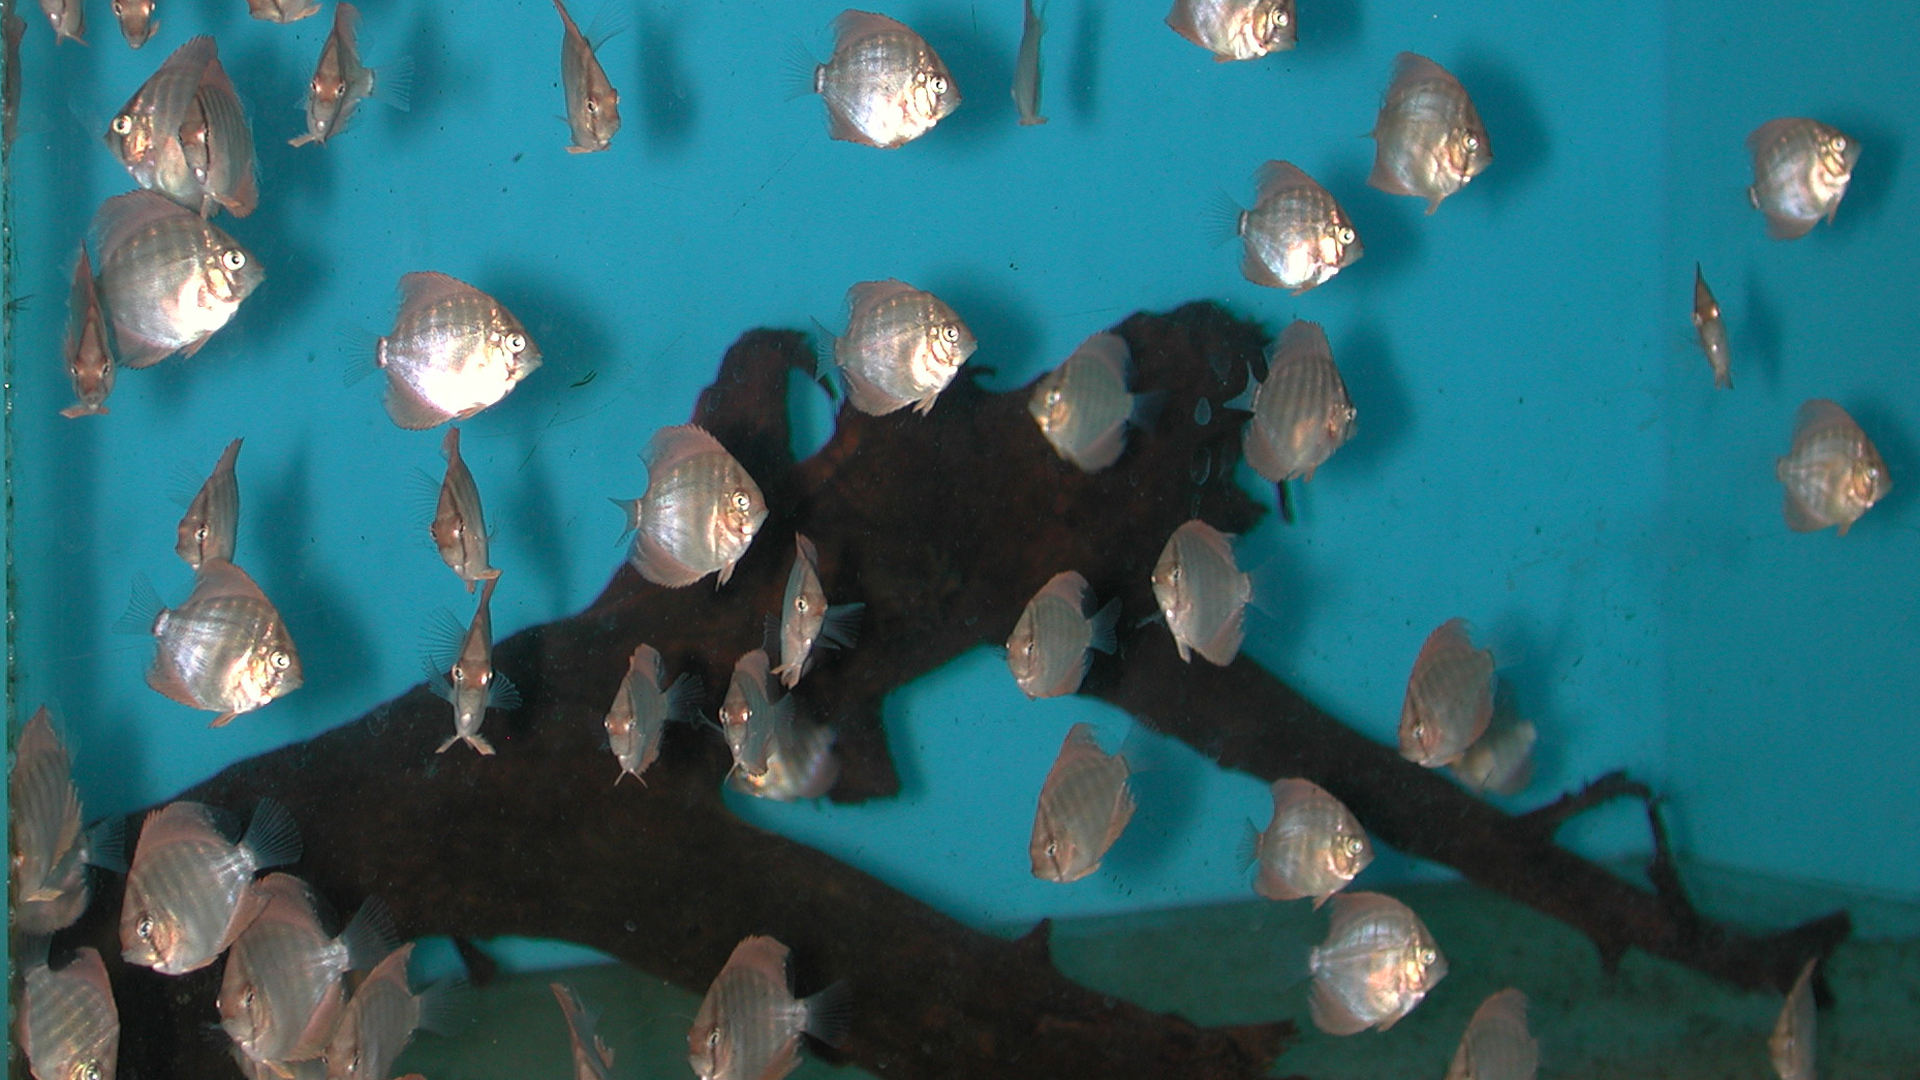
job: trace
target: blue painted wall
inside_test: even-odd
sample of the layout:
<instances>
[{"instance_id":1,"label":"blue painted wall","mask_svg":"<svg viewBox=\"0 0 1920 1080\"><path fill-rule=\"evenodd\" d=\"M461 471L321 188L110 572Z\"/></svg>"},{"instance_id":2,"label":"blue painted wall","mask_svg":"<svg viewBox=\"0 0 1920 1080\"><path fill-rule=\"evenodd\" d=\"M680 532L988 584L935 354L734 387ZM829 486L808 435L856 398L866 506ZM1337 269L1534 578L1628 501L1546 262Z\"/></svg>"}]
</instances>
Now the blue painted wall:
<instances>
[{"instance_id":1,"label":"blue painted wall","mask_svg":"<svg viewBox=\"0 0 1920 1080\"><path fill-rule=\"evenodd\" d=\"M1391 740L1408 668L1426 632L1453 615L1472 621L1543 738L1533 801L1618 766L1673 792L1676 825L1694 854L1739 865L1920 893L1920 868L1884 854L1913 835L1914 799L1898 785L1916 756L1911 474L1919 402L1904 370L1913 221L1899 156L1915 110L1892 94L1913 35L1880 28L1863 40L1843 14L1794 12L1781 36L1745 8L1615 4L1605 34L1548 6L1303 3L1301 48L1258 63L1220 64L1164 27L1157 7L1051 0L1044 128L1018 128L1008 92L1020 6L912 0L887 11L925 33L953 69L967 102L927 138L892 153L828 141L819 100L787 98L790 43L824 57L835 4L726 2L622 5L603 54L627 123L607 154L564 154L556 18L546 2L366 3L361 47L369 62L409 52L418 66L412 113L367 106L355 129L325 148L286 148L326 23L256 24L241 4L163 3L160 35L132 54L97 10L92 48L58 47L34 24L23 55L27 97L13 167L19 313L13 360L17 715L50 701L79 737L79 780L93 812L152 803L231 762L340 724L419 681L421 633L436 607L467 615L469 600L426 542L413 473L439 470L438 433L403 433L386 420L375 379L343 386L348 359L391 324L401 273L441 269L495 293L528 324L548 363L502 405L464 426L466 454L497 527L500 634L584 607L618 564L620 517L605 501L644 490L637 452L658 425L683 422L729 341L750 326L841 326L847 285L893 275L940 294L973 326L993 387L1023 384L1128 312L1212 296L1276 330L1294 316L1323 322L1359 410L1359 435L1308 485L1297 527L1270 522L1242 541L1276 614L1255 619L1249 651L1359 729ZM1250 897L1233 854L1243 819L1268 813L1263 787L1137 734L1142 810L1102 874L1067 888L1032 880L1024 853L1037 788L1069 723L1092 717L1112 748L1130 721L1091 702L1027 703L995 654L981 652L894 696L887 715L907 787L897 802L857 807L736 805L740 812L849 859L976 923ZM68 422L58 354L69 260L95 206L130 185L97 133L166 53L197 32L211 32L256 121L263 195L254 217L220 222L264 261L269 280L199 357L123 374L108 417ZM304 652L307 687L221 731L145 688L148 642L110 634L136 572L177 603L191 580L171 551L179 504L233 436L244 436L240 560L278 603ZM1437 213L1365 187L1378 97L1402 48L1428 54L1462 78L1491 129L1495 165ZM1328 185L1357 222L1367 255L1330 284L1298 298L1243 281L1235 248L1210 243L1207 208L1221 192L1247 202L1254 169L1272 157L1291 160ZM1895 494L1848 537L1787 535L1770 473L1801 397L1836 396L1868 425L1896 474ZM1744 199L1744 133L1774 113L1808 111L1857 128L1868 148L1839 224L1793 244L1769 243ZM1686 319L1693 259L1705 260L1734 326L1739 391L1715 395ZM1644 829L1623 811L1580 823L1574 837L1597 856L1641 850ZM1424 872L1384 856L1369 881ZM799 392L817 443L826 406Z\"/></svg>"}]
</instances>

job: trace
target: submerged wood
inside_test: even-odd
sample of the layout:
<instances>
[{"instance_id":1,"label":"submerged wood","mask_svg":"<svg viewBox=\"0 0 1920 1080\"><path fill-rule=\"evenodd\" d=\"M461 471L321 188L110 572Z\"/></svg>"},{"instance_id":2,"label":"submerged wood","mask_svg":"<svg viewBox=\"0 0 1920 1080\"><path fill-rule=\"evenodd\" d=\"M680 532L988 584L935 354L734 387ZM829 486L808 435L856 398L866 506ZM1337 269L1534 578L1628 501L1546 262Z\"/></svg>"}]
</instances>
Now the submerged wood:
<instances>
[{"instance_id":1,"label":"submerged wood","mask_svg":"<svg viewBox=\"0 0 1920 1080\"><path fill-rule=\"evenodd\" d=\"M671 671L696 671L710 705L721 700L736 657L761 645L765 616L780 604L796 529L815 541L828 597L868 604L859 647L827 656L796 690L803 714L835 726L844 771L831 796L844 802L893 795L899 787L879 713L883 696L974 647L1004 642L1030 595L1061 568L1079 569L1097 593L1124 601L1120 659L1098 657L1083 691L1116 704L1223 765L1260 777L1307 776L1346 802L1374 837L1573 924L1612 962L1635 946L1741 986L1787 988L1807 956L1828 953L1848 931L1844 913L1774 937L1750 935L1706 921L1686 902L1664 853L1644 889L1555 845L1553 831L1564 817L1606 797L1647 794L1621 778L1527 816L1510 816L1331 718L1245 656L1226 668L1180 663L1164 626L1136 624L1155 610L1148 577L1168 534L1196 514L1229 533L1249 530L1261 511L1233 482L1242 413L1216 407L1207 426L1192 422L1199 396L1218 404L1241 391L1264 335L1207 303L1159 316L1136 314L1117 329L1135 351L1137 390L1166 392L1166 405L1115 466L1091 476L1058 459L1028 415L1026 389L993 393L962 377L927 416L842 413L831 441L809 460L793 462L787 420L788 371L815 363L801 334L754 330L736 342L693 413L758 480L772 513L727 587L658 588L624 566L585 612L502 640L494 660L521 688L523 707L487 718L496 757L434 752L451 722L446 704L419 687L343 727L236 765L183 795L244 813L264 794L282 800L301 823L307 851L296 871L345 912L371 894L387 899L404 934L560 938L596 948L699 994L742 936L770 933L792 947L801 994L844 977L854 988L854 1022L840 1056L887 1078L1258 1077L1295 1036L1289 1023L1209 1030L1080 988L1051 967L1042 928L1017 943L982 935L828 855L737 821L719 797L730 756L711 730L676 724L644 784L620 783L600 725L636 645L653 643ZM226 1037L211 1031L219 967L173 979L117 962L118 880L113 878L74 933L107 955L123 1018L121 1073L151 1079L228 1075Z\"/></svg>"}]
</instances>

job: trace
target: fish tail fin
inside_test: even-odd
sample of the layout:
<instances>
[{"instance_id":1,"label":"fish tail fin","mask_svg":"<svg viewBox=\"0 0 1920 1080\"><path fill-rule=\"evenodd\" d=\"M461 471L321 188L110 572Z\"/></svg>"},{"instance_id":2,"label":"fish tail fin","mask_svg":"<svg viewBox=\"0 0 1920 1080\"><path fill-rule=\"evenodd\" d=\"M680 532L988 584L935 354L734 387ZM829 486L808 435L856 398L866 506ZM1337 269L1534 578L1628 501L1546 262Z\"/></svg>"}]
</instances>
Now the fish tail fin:
<instances>
[{"instance_id":1,"label":"fish tail fin","mask_svg":"<svg viewBox=\"0 0 1920 1080\"><path fill-rule=\"evenodd\" d=\"M1140 430L1146 430L1152 427L1165 406L1168 396L1168 390L1161 389L1133 395L1133 405L1129 420L1133 427Z\"/></svg>"},{"instance_id":2,"label":"fish tail fin","mask_svg":"<svg viewBox=\"0 0 1920 1080\"><path fill-rule=\"evenodd\" d=\"M611 498L608 500L622 511L625 522L625 527L616 539L616 546L623 544L628 536L636 530L640 524L641 510L641 500L636 498L626 500Z\"/></svg>"},{"instance_id":3,"label":"fish tail fin","mask_svg":"<svg viewBox=\"0 0 1920 1080\"><path fill-rule=\"evenodd\" d=\"M692 722L698 719L699 710L704 694L699 680L690 670L677 677L666 692L667 717L670 722Z\"/></svg>"},{"instance_id":4,"label":"fish tail fin","mask_svg":"<svg viewBox=\"0 0 1920 1080\"><path fill-rule=\"evenodd\" d=\"M401 112L410 112L415 63L411 55L403 55L391 59L374 72L370 96L375 101Z\"/></svg>"},{"instance_id":5,"label":"fish tail fin","mask_svg":"<svg viewBox=\"0 0 1920 1080\"><path fill-rule=\"evenodd\" d=\"M150 579L143 573L136 573L132 582L129 604L125 612L115 623L113 628L116 633L145 636L152 636L157 624L166 611Z\"/></svg>"},{"instance_id":6,"label":"fish tail fin","mask_svg":"<svg viewBox=\"0 0 1920 1080\"><path fill-rule=\"evenodd\" d=\"M284 805L271 797L261 798L240 845L253 853L256 867L261 868L288 865L299 861L303 849L296 821Z\"/></svg>"},{"instance_id":7,"label":"fish tail fin","mask_svg":"<svg viewBox=\"0 0 1920 1080\"><path fill-rule=\"evenodd\" d=\"M378 897L368 897L341 933L338 940L347 949L349 970L366 971L375 966L398 946L400 940L394 918L388 905Z\"/></svg>"},{"instance_id":8,"label":"fish tail fin","mask_svg":"<svg viewBox=\"0 0 1920 1080\"><path fill-rule=\"evenodd\" d=\"M809 343L814 356L814 368L812 373L815 380L829 396L830 400L838 401L845 397L844 389L836 387L831 374L839 369L835 360L834 347L839 337L816 318L812 318L812 322L815 333L814 340Z\"/></svg>"},{"instance_id":9,"label":"fish tail fin","mask_svg":"<svg viewBox=\"0 0 1920 1080\"><path fill-rule=\"evenodd\" d=\"M1729 390L1733 389L1733 382L1730 370L1720 371L1715 373L1715 382L1716 388L1720 389Z\"/></svg>"},{"instance_id":10,"label":"fish tail fin","mask_svg":"<svg viewBox=\"0 0 1920 1080\"><path fill-rule=\"evenodd\" d=\"M791 100L821 92L821 65L811 51L797 38L791 38L783 53L782 68L782 83L786 90L786 100Z\"/></svg>"},{"instance_id":11,"label":"fish tail fin","mask_svg":"<svg viewBox=\"0 0 1920 1080\"><path fill-rule=\"evenodd\" d=\"M1258 858L1259 829L1251 819L1243 819L1244 827L1236 847L1235 856L1239 870L1243 873L1255 865Z\"/></svg>"},{"instance_id":12,"label":"fish tail fin","mask_svg":"<svg viewBox=\"0 0 1920 1080\"><path fill-rule=\"evenodd\" d=\"M343 324L336 327L335 336L346 357L342 366L341 375L344 386L353 386L365 379L381 366L380 362L384 347L384 339L358 326Z\"/></svg>"},{"instance_id":13,"label":"fish tail fin","mask_svg":"<svg viewBox=\"0 0 1920 1080\"><path fill-rule=\"evenodd\" d=\"M488 708L507 710L518 709L522 703L522 697L517 687L506 674L496 669L489 683L487 703Z\"/></svg>"},{"instance_id":14,"label":"fish tail fin","mask_svg":"<svg viewBox=\"0 0 1920 1080\"><path fill-rule=\"evenodd\" d=\"M865 609L865 603L857 602L830 606L827 610L816 641L817 645L835 648L850 648L857 644L860 623Z\"/></svg>"},{"instance_id":15,"label":"fish tail fin","mask_svg":"<svg viewBox=\"0 0 1920 1080\"><path fill-rule=\"evenodd\" d=\"M421 993L419 997L420 1017L416 1028L443 1036L455 1036L471 1017L472 991L466 980L456 975L438 981Z\"/></svg>"},{"instance_id":16,"label":"fish tail fin","mask_svg":"<svg viewBox=\"0 0 1920 1080\"><path fill-rule=\"evenodd\" d=\"M1209 200L1204 212L1205 233L1210 246L1217 248L1237 238L1241 233L1243 219L1246 211L1226 191L1217 189Z\"/></svg>"},{"instance_id":17,"label":"fish tail fin","mask_svg":"<svg viewBox=\"0 0 1920 1080\"><path fill-rule=\"evenodd\" d=\"M38 967L46 967L49 963L50 946L52 934L31 934L21 933L16 938L13 948L13 962L16 971L25 972Z\"/></svg>"},{"instance_id":18,"label":"fish tail fin","mask_svg":"<svg viewBox=\"0 0 1920 1080\"><path fill-rule=\"evenodd\" d=\"M1111 654L1117 650L1117 629L1121 608L1119 597L1114 597L1098 610L1090 620L1092 634L1089 647L1100 652Z\"/></svg>"},{"instance_id":19,"label":"fish tail fin","mask_svg":"<svg viewBox=\"0 0 1920 1080\"><path fill-rule=\"evenodd\" d=\"M126 854L126 818L122 815L116 814L101 820L87 831L88 852L86 860L89 864L124 876L128 869Z\"/></svg>"},{"instance_id":20,"label":"fish tail fin","mask_svg":"<svg viewBox=\"0 0 1920 1080\"><path fill-rule=\"evenodd\" d=\"M812 1037L831 1046L838 1046L850 1030L852 1014L852 985L843 979L804 999L806 1017L804 1030Z\"/></svg>"}]
</instances>

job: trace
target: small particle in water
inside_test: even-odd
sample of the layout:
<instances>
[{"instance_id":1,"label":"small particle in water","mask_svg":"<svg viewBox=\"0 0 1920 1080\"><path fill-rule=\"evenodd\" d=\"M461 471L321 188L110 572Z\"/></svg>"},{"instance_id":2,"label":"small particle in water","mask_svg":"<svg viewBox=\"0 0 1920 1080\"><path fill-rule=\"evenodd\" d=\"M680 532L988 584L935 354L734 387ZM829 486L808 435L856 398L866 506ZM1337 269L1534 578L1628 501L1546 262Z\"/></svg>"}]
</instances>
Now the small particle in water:
<instances>
[{"instance_id":1,"label":"small particle in water","mask_svg":"<svg viewBox=\"0 0 1920 1080\"><path fill-rule=\"evenodd\" d=\"M1197 425L1204 426L1210 423L1212 416L1212 410L1210 402L1207 398L1203 397L1197 400L1194 410L1194 421Z\"/></svg>"},{"instance_id":2,"label":"small particle in water","mask_svg":"<svg viewBox=\"0 0 1920 1080\"><path fill-rule=\"evenodd\" d=\"M514 154L511 160L514 164L520 162L524 156L524 152Z\"/></svg>"},{"instance_id":3,"label":"small particle in water","mask_svg":"<svg viewBox=\"0 0 1920 1080\"><path fill-rule=\"evenodd\" d=\"M597 378L597 369L592 369L578 380L570 384L570 388L578 388L586 386Z\"/></svg>"},{"instance_id":4,"label":"small particle in water","mask_svg":"<svg viewBox=\"0 0 1920 1080\"><path fill-rule=\"evenodd\" d=\"M624 923L625 930L630 933L637 932L637 925L633 920L629 920Z\"/></svg>"}]
</instances>

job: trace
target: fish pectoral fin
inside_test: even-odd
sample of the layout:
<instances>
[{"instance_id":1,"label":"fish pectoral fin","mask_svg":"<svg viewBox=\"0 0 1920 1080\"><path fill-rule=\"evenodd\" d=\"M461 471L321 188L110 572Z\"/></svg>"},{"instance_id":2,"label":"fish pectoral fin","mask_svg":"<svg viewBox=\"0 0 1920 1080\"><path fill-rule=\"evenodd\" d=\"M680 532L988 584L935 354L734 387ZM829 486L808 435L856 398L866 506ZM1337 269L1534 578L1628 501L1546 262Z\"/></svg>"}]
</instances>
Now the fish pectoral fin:
<instances>
[{"instance_id":1,"label":"fish pectoral fin","mask_svg":"<svg viewBox=\"0 0 1920 1080\"><path fill-rule=\"evenodd\" d=\"M384 401L387 412L396 425L406 430L425 430L444 423L453 417L429 403L389 369L389 381Z\"/></svg>"},{"instance_id":2,"label":"fish pectoral fin","mask_svg":"<svg viewBox=\"0 0 1920 1080\"><path fill-rule=\"evenodd\" d=\"M211 728L223 727L236 717L240 713L236 712L228 712L220 714L207 725Z\"/></svg>"}]
</instances>

